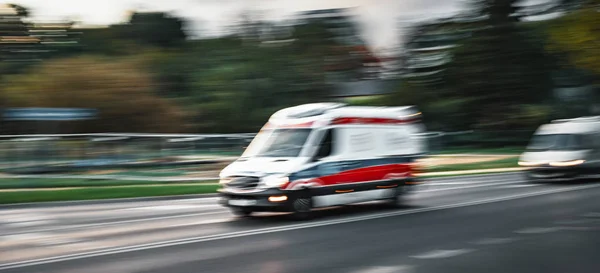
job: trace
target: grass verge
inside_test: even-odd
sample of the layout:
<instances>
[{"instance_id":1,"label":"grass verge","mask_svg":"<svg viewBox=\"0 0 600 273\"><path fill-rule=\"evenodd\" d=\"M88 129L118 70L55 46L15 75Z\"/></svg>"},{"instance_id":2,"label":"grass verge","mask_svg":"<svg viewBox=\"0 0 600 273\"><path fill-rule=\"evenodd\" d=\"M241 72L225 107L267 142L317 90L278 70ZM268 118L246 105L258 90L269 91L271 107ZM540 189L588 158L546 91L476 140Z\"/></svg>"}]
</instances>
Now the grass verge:
<instances>
[{"instance_id":1,"label":"grass verge","mask_svg":"<svg viewBox=\"0 0 600 273\"><path fill-rule=\"evenodd\" d=\"M91 200L121 198L152 197L176 195L215 193L219 185L200 185L173 185L157 187L149 186L143 186L123 188L91 188L69 189L54 191L14 191L0 192L0 204L9 204L39 202L60 201Z\"/></svg>"}]
</instances>

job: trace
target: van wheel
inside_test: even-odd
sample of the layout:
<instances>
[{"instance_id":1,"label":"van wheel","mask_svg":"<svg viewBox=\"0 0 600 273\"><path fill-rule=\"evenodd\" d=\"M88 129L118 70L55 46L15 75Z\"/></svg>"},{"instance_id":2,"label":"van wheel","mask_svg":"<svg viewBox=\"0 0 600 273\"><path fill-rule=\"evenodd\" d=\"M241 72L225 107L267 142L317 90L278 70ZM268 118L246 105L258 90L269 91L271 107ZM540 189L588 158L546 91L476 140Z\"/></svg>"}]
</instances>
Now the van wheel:
<instances>
[{"instance_id":1,"label":"van wheel","mask_svg":"<svg viewBox=\"0 0 600 273\"><path fill-rule=\"evenodd\" d=\"M234 215L241 217L250 217L253 212L253 211L249 209L239 208L232 208L231 211Z\"/></svg>"},{"instance_id":2,"label":"van wheel","mask_svg":"<svg viewBox=\"0 0 600 273\"><path fill-rule=\"evenodd\" d=\"M313 205L311 196L307 194L302 194L300 197L295 200L294 201L292 205L293 212L291 216L293 220L304 220L308 219L312 217L312 209Z\"/></svg>"}]
</instances>

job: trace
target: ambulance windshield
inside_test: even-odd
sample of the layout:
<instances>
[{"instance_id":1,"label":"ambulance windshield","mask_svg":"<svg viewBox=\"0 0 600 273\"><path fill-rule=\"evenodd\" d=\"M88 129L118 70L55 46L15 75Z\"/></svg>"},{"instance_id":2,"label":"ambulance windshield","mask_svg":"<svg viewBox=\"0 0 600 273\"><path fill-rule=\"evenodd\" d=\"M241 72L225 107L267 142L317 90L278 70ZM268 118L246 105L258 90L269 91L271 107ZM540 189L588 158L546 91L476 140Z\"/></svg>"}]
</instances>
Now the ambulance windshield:
<instances>
[{"instance_id":1,"label":"ambulance windshield","mask_svg":"<svg viewBox=\"0 0 600 273\"><path fill-rule=\"evenodd\" d=\"M257 134L242 156L243 157L298 157L312 130L311 129L301 128L303 129L294 128L292 129L273 129L263 130Z\"/></svg>"}]
</instances>

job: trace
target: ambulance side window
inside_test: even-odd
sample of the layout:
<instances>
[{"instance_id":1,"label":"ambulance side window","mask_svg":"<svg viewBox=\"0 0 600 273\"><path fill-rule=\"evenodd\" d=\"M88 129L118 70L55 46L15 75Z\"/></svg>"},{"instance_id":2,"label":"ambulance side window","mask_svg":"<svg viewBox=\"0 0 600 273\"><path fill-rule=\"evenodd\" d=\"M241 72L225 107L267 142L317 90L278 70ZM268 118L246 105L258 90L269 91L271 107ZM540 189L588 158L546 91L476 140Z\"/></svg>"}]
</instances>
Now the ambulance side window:
<instances>
[{"instance_id":1,"label":"ambulance side window","mask_svg":"<svg viewBox=\"0 0 600 273\"><path fill-rule=\"evenodd\" d=\"M327 157L331 155L333 150L333 131L332 129L328 129L325 133L325 134L318 148L318 150L314 158L314 160L319 160L323 158Z\"/></svg>"}]
</instances>

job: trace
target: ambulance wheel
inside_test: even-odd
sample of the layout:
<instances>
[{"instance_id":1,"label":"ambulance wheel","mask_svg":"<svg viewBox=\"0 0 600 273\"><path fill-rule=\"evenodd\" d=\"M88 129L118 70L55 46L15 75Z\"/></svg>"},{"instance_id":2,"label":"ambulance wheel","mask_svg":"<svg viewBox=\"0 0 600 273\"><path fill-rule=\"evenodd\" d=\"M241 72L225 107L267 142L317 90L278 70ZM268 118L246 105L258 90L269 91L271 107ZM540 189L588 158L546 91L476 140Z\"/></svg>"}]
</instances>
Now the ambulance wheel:
<instances>
[{"instance_id":1,"label":"ambulance wheel","mask_svg":"<svg viewBox=\"0 0 600 273\"><path fill-rule=\"evenodd\" d=\"M312 209L313 205L312 198L307 192L300 195L292 204L292 211L291 218L294 220L306 220L311 218L313 214L312 213Z\"/></svg>"},{"instance_id":2,"label":"ambulance wheel","mask_svg":"<svg viewBox=\"0 0 600 273\"><path fill-rule=\"evenodd\" d=\"M401 208L406 206L406 195L403 188L399 187L396 190L395 195L391 198L387 200L387 206L391 208Z\"/></svg>"},{"instance_id":3,"label":"ambulance wheel","mask_svg":"<svg viewBox=\"0 0 600 273\"><path fill-rule=\"evenodd\" d=\"M231 208L231 212L235 215L241 217L250 217L253 212L252 210L243 208Z\"/></svg>"}]
</instances>

